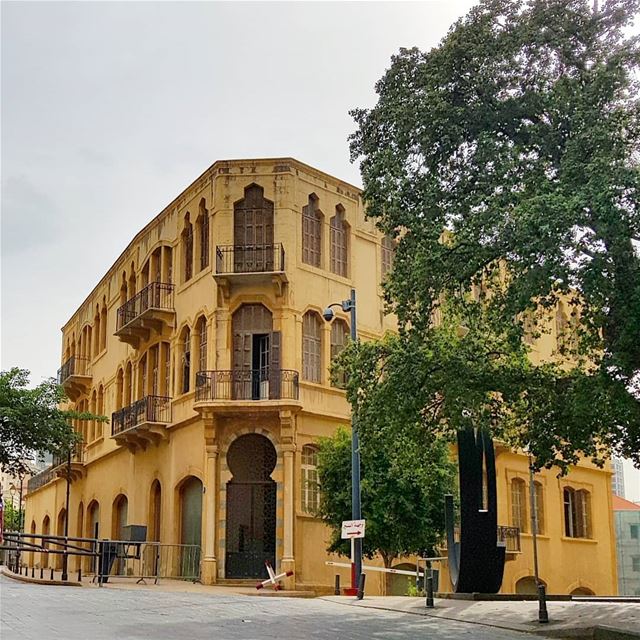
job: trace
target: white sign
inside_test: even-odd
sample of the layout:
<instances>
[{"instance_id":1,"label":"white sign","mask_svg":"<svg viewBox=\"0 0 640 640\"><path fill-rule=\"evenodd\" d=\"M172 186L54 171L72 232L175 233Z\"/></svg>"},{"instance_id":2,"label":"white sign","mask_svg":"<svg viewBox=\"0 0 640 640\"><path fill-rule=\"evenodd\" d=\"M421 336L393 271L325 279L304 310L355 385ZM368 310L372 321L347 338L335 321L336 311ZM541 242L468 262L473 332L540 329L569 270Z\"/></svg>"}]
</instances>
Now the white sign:
<instances>
[{"instance_id":1,"label":"white sign","mask_svg":"<svg viewBox=\"0 0 640 640\"><path fill-rule=\"evenodd\" d=\"M341 538L344 539L365 538L365 520L352 520L350 521L343 521L342 524Z\"/></svg>"}]
</instances>

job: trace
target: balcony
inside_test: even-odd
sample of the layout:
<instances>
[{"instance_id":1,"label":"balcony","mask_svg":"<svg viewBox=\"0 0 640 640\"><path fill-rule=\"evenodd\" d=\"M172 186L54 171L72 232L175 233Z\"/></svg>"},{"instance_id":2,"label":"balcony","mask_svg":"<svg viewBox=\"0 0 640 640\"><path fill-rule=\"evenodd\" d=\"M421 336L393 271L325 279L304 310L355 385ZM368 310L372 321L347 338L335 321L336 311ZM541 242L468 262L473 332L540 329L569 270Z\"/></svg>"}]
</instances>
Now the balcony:
<instances>
[{"instance_id":1,"label":"balcony","mask_svg":"<svg viewBox=\"0 0 640 640\"><path fill-rule=\"evenodd\" d=\"M67 396L70 400L74 401L84 393L87 393L90 388L92 379L90 361L89 357L79 356L71 356L58 371L58 382L63 388Z\"/></svg>"},{"instance_id":2,"label":"balcony","mask_svg":"<svg viewBox=\"0 0 640 640\"><path fill-rule=\"evenodd\" d=\"M513 559L514 555L521 553L520 530L518 527L506 526L498 525L498 545L503 544L506 548L506 553L507 559Z\"/></svg>"},{"instance_id":3,"label":"balcony","mask_svg":"<svg viewBox=\"0 0 640 640\"><path fill-rule=\"evenodd\" d=\"M233 285L249 284L253 286L260 283L273 285L276 290L276 295L281 296L285 285L288 281L285 271L285 253L282 243L249 245L229 245L216 247L216 267L214 277L227 298Z\"/></svg>"},{"instance_id":4,"label":"balcony","mask_svg":"<svg viewBox=\"0 0 640 640\"><path fill-rule=\"evenodd\" d=\"M57 478L54 468L51 466L28 479L27 484L27 494L34 492Z\"/></svg>"},{"instance_id":5,"label":"balcony","mask_svg":"<svg viewBox=\"0 0 640 640\"><path fill-rule=\"evenodd\" d=\"M139 449L145 450L149 443L159 444L160 441L169 439L166 430L166 425L170 424L172 419L171 398L163 396L146 396L132 404L117 411L112 414L112 436L118 444L126 446L133 452Z\"/></svg>"},{"instance_id":6,"label":"balcony","mask_svg":"<svg viewBox=\"0 0 640 640\"><path fill-rule=\"evenodd\" d=\"M122 341L138 348L140 342L148 340L152 330L161 333L164 327L174 327L175 313L173 298L174 285L169 283L153 282L145 287L117 310L117 323L115 335Z\"/></svg>"},{"instance_id":7,"label":"balcony","mask_svg":"<svg viewBox=\"0 0 640 640\"><path fill-rule=\"evenodd\" d=\"M277 411L284 409L296 409L300 408L299 395L299 373L292 370L263 368L263 369L201 371L196 374L196 395L194 407L197 411L212 410L218 414L261 413L266 410Z\"/></svg>"},{"instance_id":8,"label":"balcony","mask_svg":"<svg viewBox=\"0 0 640 640\"><path fill-rule=\"evenodd\" d=\"M513 560L517 555L521 553L520 530L518 527L498 525L497 530L497 545L506 547L506 560ZM454 539L457 544L460 539L460 531L459 527L454 527ZM440 549L443 555L447 555L447 543L445 539L443 546Z\"/></svg>"},{"instance_id":9,"label":"balcony","mask_svg":"<svg viewBox=\"0 0 640 640\"><path fill-rule=\"evenodd\" d=\"M86 471L84 463L84 457L85 451L84 446L79 444L71 455L70 464L66 455L62 454L54 454L51 469L54 473L56 477L66 478L68 473L71 482L80 479L86 475Z\"/></svg>"}]
</instances>

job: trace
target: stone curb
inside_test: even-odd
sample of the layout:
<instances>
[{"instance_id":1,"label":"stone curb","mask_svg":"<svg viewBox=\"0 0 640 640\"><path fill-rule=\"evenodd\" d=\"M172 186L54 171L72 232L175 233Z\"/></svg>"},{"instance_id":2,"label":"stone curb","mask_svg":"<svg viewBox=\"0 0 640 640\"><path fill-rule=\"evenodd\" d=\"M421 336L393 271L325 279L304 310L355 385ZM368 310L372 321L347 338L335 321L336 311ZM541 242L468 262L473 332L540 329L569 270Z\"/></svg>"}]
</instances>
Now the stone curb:
<instances>
[{"instance_id":1,"label":"stone curb","mask_svg":"<svg viewBox=\"0 0 640 640\"><path fill-rule=\"evenodd\" d=\"M456 617L413 610L407 610L361 603L357 599L343 602L333 597L320 597L320 599L345 605L407 614L438 619L442 619L464 623L496 628L545 637L578 640L640 640L640 633L603 625L598 625L590 627L564 628L555 628L542 625L534 629L518 623L510 623L512 624L464 619Z\"/></svg>"},{"instance_id":2,"label":"stone curb","mask_svg":"<svg viewBox=\"0 0 640 640\"><path fill-rule=\"evenodd\" d=\"M52 580L35 578L14 573L5 567L0 567L0 574L16 581L33 584L57 586L64 586L83 587L81 583L69 581Z\"/></svg>"}]
</instances>

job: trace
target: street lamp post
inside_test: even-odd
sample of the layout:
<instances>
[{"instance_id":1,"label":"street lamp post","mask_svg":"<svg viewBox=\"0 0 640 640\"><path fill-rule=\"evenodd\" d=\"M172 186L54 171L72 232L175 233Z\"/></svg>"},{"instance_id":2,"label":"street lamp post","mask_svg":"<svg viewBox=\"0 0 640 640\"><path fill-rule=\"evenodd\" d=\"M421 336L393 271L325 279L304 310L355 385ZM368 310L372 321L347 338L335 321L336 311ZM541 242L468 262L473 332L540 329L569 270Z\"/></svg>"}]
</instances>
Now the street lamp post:
<instances>
[{"instance_id":1,"label":"street lamp post","mask_svg":"<svg viewBox=\"0 0 640 640\"><path fill-rule=\"evenodd\" d=\"M361 520L360 460L359 441L355 409L352 415L351 461L352 465L352 520ZM338 306L345 312L350 312L350 320L351 338L353 342L357 342L356 313L356 294L355 289L351 289L350 298L338 303L331 303L323 312L323 317L329 323L335 315L331 307ZM362 539L357 537L354 541L354 559L355 571L352 577L352 588L357 590L362 570Z\"/></svg>"}]
</instances>

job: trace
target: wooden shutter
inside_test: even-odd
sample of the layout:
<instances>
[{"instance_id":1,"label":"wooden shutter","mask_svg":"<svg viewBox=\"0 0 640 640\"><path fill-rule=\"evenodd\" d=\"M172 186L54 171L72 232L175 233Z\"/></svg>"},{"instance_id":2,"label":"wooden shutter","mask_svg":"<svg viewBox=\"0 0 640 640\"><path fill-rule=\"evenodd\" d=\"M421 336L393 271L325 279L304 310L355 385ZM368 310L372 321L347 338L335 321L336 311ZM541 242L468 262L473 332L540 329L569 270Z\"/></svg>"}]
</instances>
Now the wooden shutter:
<instances>
[{"instance_id":1,"label":"wooden shutter","mask_svg":"<svg viewBox=\"0 0 640 640\"><path fill-rule=\"evenodd\" d=\"M272 332L270 336L270 365L269 380L270 384L269 389L269 397L272 399L276 399L280 398L281 392L281 332Z\"/></svg>"}]
</instances>

